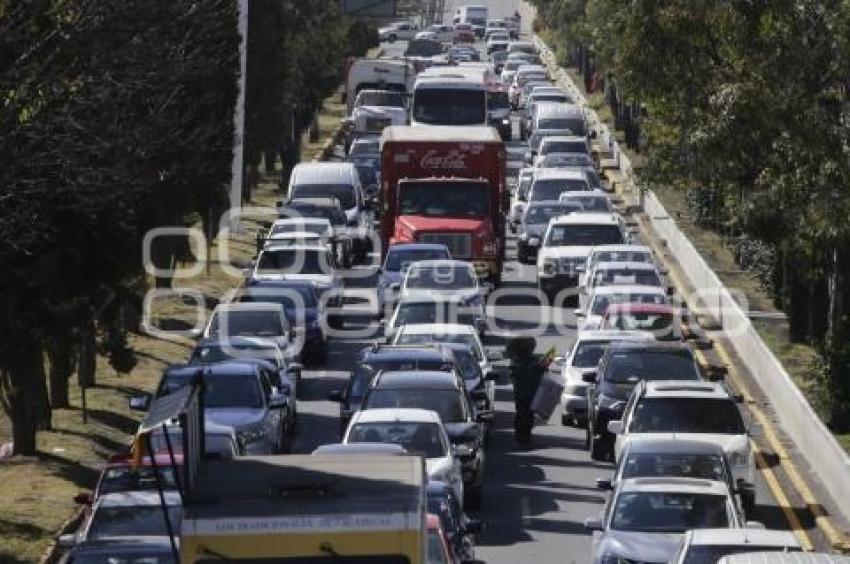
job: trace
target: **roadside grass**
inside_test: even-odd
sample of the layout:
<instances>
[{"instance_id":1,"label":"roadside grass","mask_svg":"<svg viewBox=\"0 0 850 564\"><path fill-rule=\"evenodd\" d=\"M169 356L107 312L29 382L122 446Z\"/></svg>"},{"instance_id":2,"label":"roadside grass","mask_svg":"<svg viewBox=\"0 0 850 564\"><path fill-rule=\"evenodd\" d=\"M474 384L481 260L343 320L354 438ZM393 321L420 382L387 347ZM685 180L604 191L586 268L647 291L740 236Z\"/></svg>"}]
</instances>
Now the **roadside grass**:
<instances>
[{"instance_id":1,"label":"roadside grass","mask_svg":"<svg viewBox=\"0 0 850 564\"><path fill-rule=\"evenodd\" d=\"M743 294L747 301L747 310L763 312L779 312L760 282L752 273L740 269L730 248L719 233L695 224L686 204L684 193L670 187L660 186L653 190L670 215L726 286ZM755 329L785 368L816 411L823 414L825 392L819 378L818 365L819 356L815 348L807 344L790 342L787 321L772 321L768 322L754 322ZM579 75L576 68L566 68L567 73L586 98L589 106L596 111L599 119L613 129L613 115L601 92L589 94L585 91L583 78ZM615 137L637 172L646 163L646 156L623 146L623 131L614 131ZM835 435L846 451L850 453L850 434Z\"/></svg>"}]
</instances>

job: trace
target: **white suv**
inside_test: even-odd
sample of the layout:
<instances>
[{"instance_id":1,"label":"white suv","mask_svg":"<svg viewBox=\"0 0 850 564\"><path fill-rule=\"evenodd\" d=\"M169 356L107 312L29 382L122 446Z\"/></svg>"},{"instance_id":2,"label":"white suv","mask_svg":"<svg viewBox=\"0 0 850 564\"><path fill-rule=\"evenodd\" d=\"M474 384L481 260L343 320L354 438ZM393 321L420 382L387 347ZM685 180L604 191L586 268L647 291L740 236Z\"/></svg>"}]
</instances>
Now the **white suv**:
<instances>
[{"instance_id":1,"label":"white suv","mask_svg":"<svg viewBox=\"0 0 850 564\"><path fill-rule=\"evenodd\" d=\"M594 246L606 244L621 244L630 242L630 236L620 215L609 213L581 213L553 218L550 222L538 254L537 264L539 289L552 301L562 289L575 289L579 284L579 267L585 264L587 255ZM573 294L573 303L577 303L577 294Z\"/></svg>"},{"instance_id":2,"label":"white suv","mask_svg":"<svg viewBox=\"0 0 850 564\"><path fill-rule=\"evenodd\" d=\"M668 439L673 437L689 440L696 440L718 444L726 453L735 482L755 483L755 464L749 441L749 433L736 402L721 382L692 382L657 380L640 382L625 407L622 419L608 422L608 431L616 435L615 455L618 460L625 443L636 438ZM752 499L742 499L744 507L753 507L755 503L755 493L751 492Z\"/></svg>"}]
</instances>

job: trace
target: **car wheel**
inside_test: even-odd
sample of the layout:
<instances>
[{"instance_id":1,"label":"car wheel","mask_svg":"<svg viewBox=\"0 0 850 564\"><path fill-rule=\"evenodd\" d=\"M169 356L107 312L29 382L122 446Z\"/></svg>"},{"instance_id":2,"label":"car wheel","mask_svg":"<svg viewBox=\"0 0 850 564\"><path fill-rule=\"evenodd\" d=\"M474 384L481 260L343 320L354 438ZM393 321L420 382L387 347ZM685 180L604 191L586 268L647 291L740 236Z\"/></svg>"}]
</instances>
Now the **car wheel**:
<instances>
[{"instance_id":1,"label":"car wheel","mask_svg":"<svg viewBox=\"0 0 850 564\"><path fill-rule=\"evenodd\" d=\"M567 415L566 414L562 414L562 416L561 421L563 426L565 426L569 427L573 426L573 419Z\"/></svg>"},{"instance_id":2,"label":"car wheel","mask_svg":"<svg viewBox=\"0 0 850 564\"><path fill-rule=\"evenodd\" d=\"M480 510L482 506L483 491L483 486L480 484L476 484L464 489L465 504L464 502L465 507L476 510Z\"/></svg>"},{"instance_id":3,"label":"car wheel","mask_svg":"<svg viewBox=\"0 0 850 564\"><path fill-rule=\"evenodd\" d=\"M741 493L740 496L742 509L746 518L752 518L754 514L756 506L756 495L754 491L750 492Z\"/></svg>"},{"instance_id":4,"label":"car wheel","mask_svg":"<svg viewBox=\"0 0 850 564\"><path fill-rule=\"evenodd\" d=\"M592 460L597 461L603 461L607 459L606 452L602 439L598 438L591 434L590 437L590 456Z\"/></svg>"}]
</instances>

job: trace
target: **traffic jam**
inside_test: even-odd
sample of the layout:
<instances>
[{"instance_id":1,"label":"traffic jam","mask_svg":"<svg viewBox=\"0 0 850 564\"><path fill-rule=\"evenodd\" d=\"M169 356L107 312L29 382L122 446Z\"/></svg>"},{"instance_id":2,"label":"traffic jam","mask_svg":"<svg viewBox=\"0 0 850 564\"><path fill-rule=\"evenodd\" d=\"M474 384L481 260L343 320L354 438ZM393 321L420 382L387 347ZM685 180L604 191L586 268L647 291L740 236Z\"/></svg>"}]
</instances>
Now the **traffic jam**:
<instances>
[{"instance_id":1,"label":"traffic jam","mask_svg":"<svg viewBox=\"0 0 850 564\"><path fill-rule=\"evenodd\" d=\"M186 361L166 368L156 389L129 399L144 418L130 450L109 460L94 489L74 497L86 514L79 529L59 537L64 562L187 562L439 564L497 561L592 562L597 564L786 562L803 548L795 534L758 523L757 471L747 422L723 375L703 368L667 272L609 186L586 109L555 81L519 13L495 13L484 6L460 6L448 22L424 27L402 20L379 30L385 56L351 62L345 92L348 113L338 147L328 161L297 164L277 207L277 218L257 235L257 253L242 282L217 304ZM523 519L505 517L494 479L507 457L545 451L548 437L570 433L571 447L598 477L578 485L601 502L579 525L583 552L501 558L495 532L523 526ZM524 324L505 322L503 304L522 310ZM318 417L309 410L321 403L332 416ZM319 388L329 371L342 376Z\"/></svg>"}]
</instances>

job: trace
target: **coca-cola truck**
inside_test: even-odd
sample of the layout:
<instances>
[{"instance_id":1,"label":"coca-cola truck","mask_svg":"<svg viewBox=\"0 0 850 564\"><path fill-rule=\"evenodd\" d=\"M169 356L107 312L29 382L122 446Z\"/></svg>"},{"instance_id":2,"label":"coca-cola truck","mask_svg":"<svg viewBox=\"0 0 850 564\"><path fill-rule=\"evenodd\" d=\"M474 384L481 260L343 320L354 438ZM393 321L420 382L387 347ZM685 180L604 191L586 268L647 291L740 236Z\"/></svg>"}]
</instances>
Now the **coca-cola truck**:
<instances>
[{"instance_id":1,"label":"coca-cola truck","mask_svg":"<svg viewBox=\"0 0 850 564\"><path fill-rule=\"evenodd\" d=\"M479 276L496 285L500 282L505 248L505 216L509 202L506 181L506 150L498 133L494 128L479 126L391 126L384 129L382 144L382 204L381 231L384 253L390 245L406 242L442 243L447 245L453 257L472 262Z\"/></svg>"}]
</instances>

